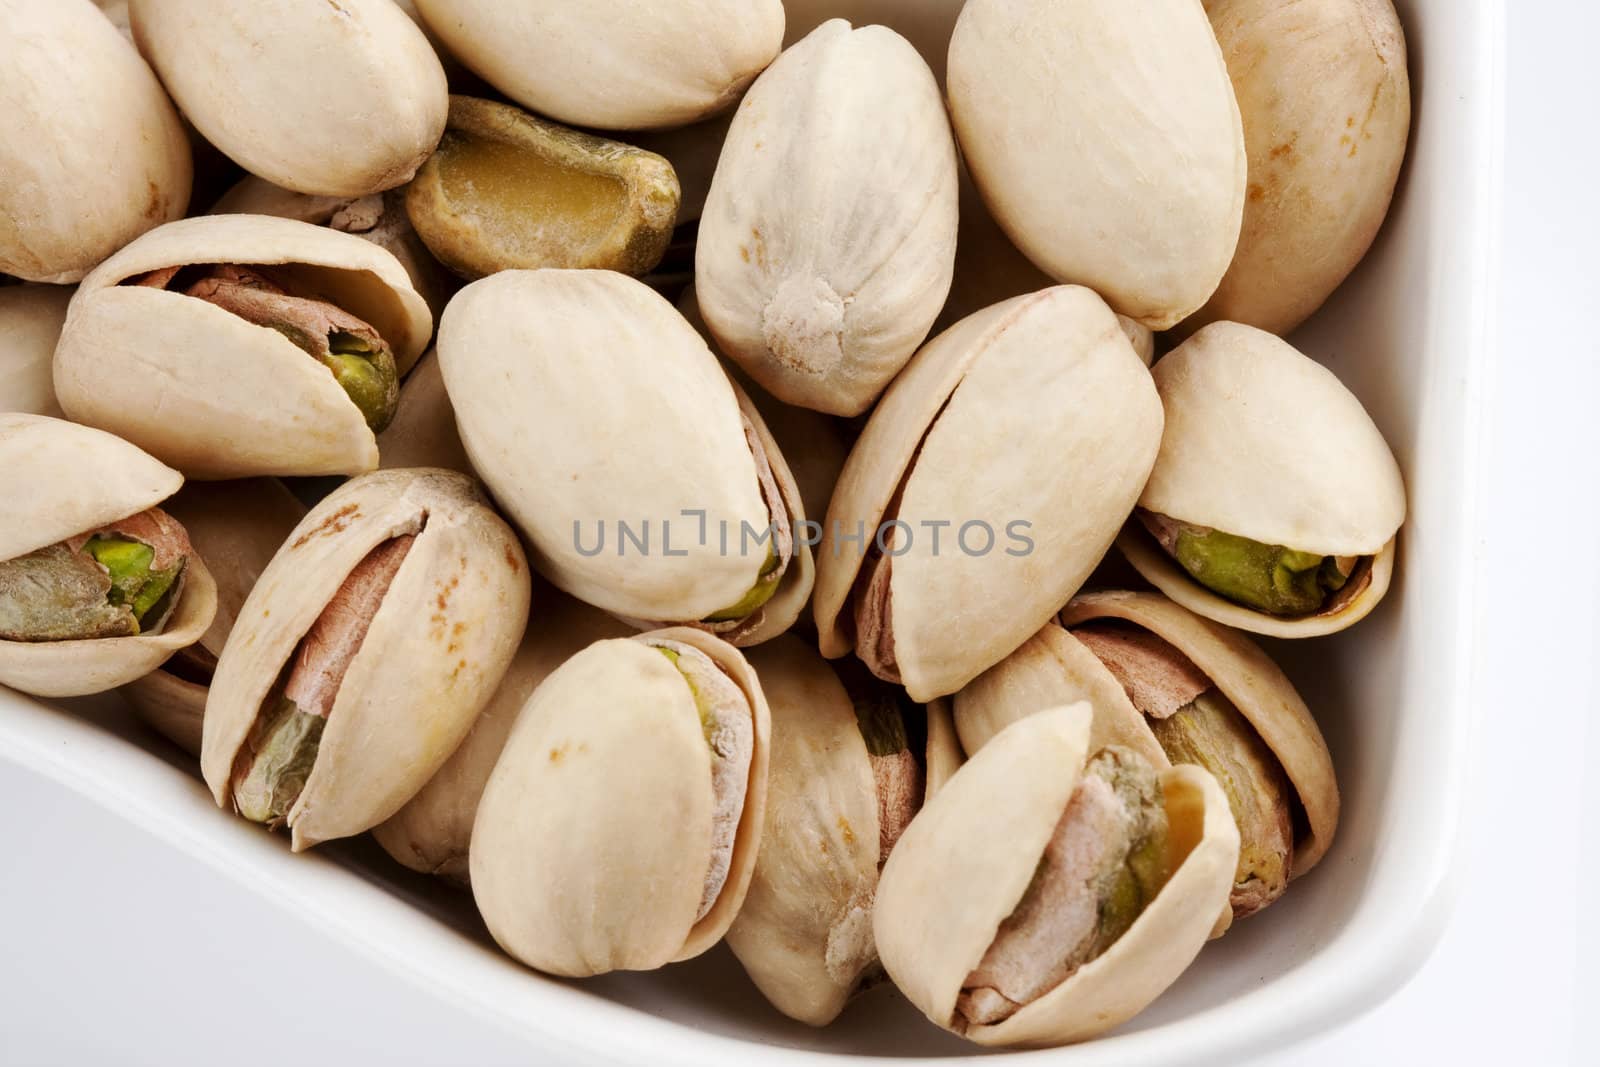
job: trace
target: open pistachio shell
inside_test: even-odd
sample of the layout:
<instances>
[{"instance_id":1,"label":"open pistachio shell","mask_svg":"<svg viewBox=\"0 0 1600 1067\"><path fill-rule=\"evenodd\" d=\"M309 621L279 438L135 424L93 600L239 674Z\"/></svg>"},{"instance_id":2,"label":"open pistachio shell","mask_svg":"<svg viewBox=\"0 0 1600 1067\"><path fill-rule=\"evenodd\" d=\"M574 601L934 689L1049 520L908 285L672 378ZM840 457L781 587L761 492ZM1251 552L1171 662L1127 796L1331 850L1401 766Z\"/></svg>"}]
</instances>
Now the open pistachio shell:
<instances>
[{"instance_id":1,"label":"open pistachio shell","mask_svg":"<svg viewBox=\"0 0 1600 1067\"><path fill-rule=\"evenodd\" d=\"M700 224L695 280L702 312L721 349L772 394L783 401L839 415L860 415L922 344L949 290L957 242L957 156L942 99L928 66L905 39L880 25L853 30L845 20L832 20L784 53L756 82L737 109Z\"/></svg>"},{"instance_id":2,"label":"open pistachio shell","mask_svg":"<svg viewBox=\"0 0 1600 1067\"><path fill-rule=\"evenodd\" d=\"M53 356L74 290L64 286L21 285L0 287L0 412L19 412L60 417L61 411L55 396L52 375Z\"/></svg>"},{"instance_id":3,"label":"open pistachio shell","mask_svg":"<svg viewBox=\"0 0 1600 1067\"><path fill-rule=\"evenodd\" d=\"M882 961L898 987L934 1023L961 1033L957 1004L964 986L1033 882L1042 857L1090 756L1090 706L1081 703L1042 712L1017 722L971 758L929 802L891 854L880 881L873 926ZM1171 985L1199 952L1227 898L1240 842L1221 789L1208 773L1189 766L1166 769L1159 778L1165 808L1168 876L1155 896L1107 949L999 1024L966 1026L963 1036L979 1044L1041 1047L1064 1044L1095 1036L1132 1018Z\"/></svg>"},{"instance_id":4,"label":"open pistachio shell","mask_svg":"<svg viewBox=\"0 0 1600 1067\"><path fill-rule=\"evenodd\" d=\"M321 736L313 751L295 750L304 785L280 798L286 810L271 819L288 822L295 851L361 832L390 817L421 789L463 739L511 661L527 617L531 585L523 553L511 529L491 510L474 481L454 472L424 469L378 472L352 479L310 511L262 574L243 606L216 669L205 718L202 771L220 806L232 808L257 780L275 716L284 701L303 719L320 718ZM352 598L350 583L380 552L408 545L378 597ZM293 696L304 672L322 707L306 706ZM354 645L329 626L342 622L358 624Z\"/></svg>"},{"instance_id":5,"label":"open pistachio shell","mask_svg":"<svg viewBox=\"0 0 1600 1067\"><path fill-rule=\"evenodd\" d=\"M134 48L88 0L3 0L0 4L0 186L0 272L32 281L63 283L78 281L98 263L146 230L182 216L188 203L193 175L190 147L177 114L156 78Z\"/></svg>"},{"instance_id":6,"label":"open pistachio shell","mask_svg":"<svg viewBox=\"0 0 1600 1067\"><path fill-rule=\"evenodd\" d=\"M8 561L141 513L162 503L182 486L181 476L132 445L109 434L58 419L22 413L4 413L0 415L0 498L15 508L14 520L0 525L0 561ZM211 623L217 607L216 585L202 562L190 556L185 566L177 602L159 630L129 636L47 641L0 641L0 684L44 697L78 696L112 689L153 670L175 651L196 641Z\"/></svg>"},{"instance_id":7,"label":"open pistachio shell","mask_svg":"<svg viewBox=\"0 0 1600 1067\"><path fill-rule=\"evenodd\" d=\"M147 724L198 759L200 754L204 713L212 671L245 600L259 576L305 514L305 507L279 482L270 478L238 481L188 484L162 507L183 525L195 550L217 584L217 609L211 625L194 645L180 651L163 666L121 688L122 695Z\"/></svg>"},{"instance_id":8,"label":"open pistachio shell","mask_svg":"<svg viewBox=\"0 0 1600 1067\"><path fill-rule=\"evenodd\" d=\"M396 861L418 872L435 874L464 885L468 882L471 833L480 799L519 714L534 689L561 664L595 641L626 636L629 629L609 615L553 590L541 589L539 609L531 614L528 630L500 685L462 743L432 778L399 812L372 830L373 837Z\"/></svg>"},{"instance_id":9,"label":"open pistachio shell","mask_svg":"<svg viewBox=\"0 0 1600 1067\"><path fill-rule=\"evenodd\" d=\"M647 970L699 955L722 938L745 900L762 834L768 779L770 713L755 672L733 647L699 630L678 628L590 645L541 683L519 716L479 803L471 844L470 867L473 894L492 935L512 956L547 973L578 977L618 970ZM715 788L720 768L734 767L734 752L719 746L723 725L743 721L748 769L730 793Z\"/></svg>"},{"instance_id":10,"label":"open pistachio shell","mask_svg":"<svg viewBox=\"0 0 1600 1067\"><path fill-rule=\"evenodd\" d=\"M401 386L399 404L395 419L378 437L381 468L440 467L470 475L474 473L461 441L436 352L430 348Z\"/></svg>"},{"instance_id":11,"label":"open pistachio shell","mask_svg":"<svg viewBox=\"0 0 1600 1067\"><path fill-rule=\"evenodd\" d=\"M803 503L781 454L751 403L728 379L702 339L658 294L626 276L606 271L507 271L470 285L453 301L440 326L439 358L463 443L474 466L530 541L538 568L558 587L627 620L685 623L702 620L736 644L755 644L789 628L808 599L812 582L811 549L794 531L804 519ZM764 584L775 584L765 602L741 613L730 612ZM792 541L775 572L767 534Z\"/></svg>"},{"instance_id":12,"label":"open pistachio shell","mask_svg":"<svg viewBox=\"0 0 1600 1067\"><path fill-rule=\"evenodd\" d=\"M78 288L55 357L54 374L58 400L71 418L118 434L194 478L213 479L274 475L348 474L376 468L379 453L366 415L325 365L282 333L183 292L134 283L154 273L178 268L228 264L264 270L286 290L319 300L369 326L391 349L396 370L403 375L425 348L432 326L427 307L396 259L386 251L358 237L292 220L250 215L218 215L179 221L148 233L107 260Z\"/></svg>"},{"instance_id":13,"label":"open pistachio shell","mask_svg":"<svg viewBox=\"0 0 1600 1067\"><path fill-rule=\"evenodd\" d=\"M129 0L134 36L174 99L207 140L252 173L297 192L363 197L407 182L437 143L445 121L447 88L444 70L422 31L389 0L340 0L336 3L308 3L301 0L217 0L198 7L187 0Z\"/></svg>"},{"instance_id":14,"label":"open pistachio shell","mask_svg":"<svg viewBox=\"0 0 1600 1067\"><path fill-rule=\"evenodd\" d=\"M1219 595L1190 576L1139 522L1130 523L1118 543L1126 556L1147 580L1179 603L1211 619L1249 631L1281 637L1308 637L1342 630L1369 614L1387 591L1393 567L1396 534L1406 515L1406 493L1398 463L1360 401L1326 368L1270 334L1236 323L1216 323L1201 330L1158 363L1153 374L1167 414L1160 454L1139 503L1142 510L1181 523L1317 557L1340 557L1357 560L1351 579L1318 610L1302 615L1273 615Z\"/></svg>"},{"instance_id":15,"label":"open pistachio shell","mask_svg":"<svg viewBox=\"0 0 1600 1067\"><path fill-rule=\"evenodd\" d=\"M777 54L783 37L784 13L780 0L587 0L579 5L566 0L414 0L426 23L462 63L518 104L567 124L613 130L682 126L726 108Z\"/></svg>"},{"instance_id":16,"label":"open pistachio shell","mask_svg":"<svg viewBox=\"0 0 1600 1067\"><path fill-rule=\"evenodd\" d=\"M1109 546L1141 489L1159 445L1163 413L1149 374L1135 355L1114 315L1094 293L1078 287L1056 287L999 304L964 320L928 344L886 392L847 461L824 524L814 608L823 654L836 658L854 649L882 677L901 681L918 702L952 693L1022 644L1076 591Z\"/></svg>"}]
</instances>

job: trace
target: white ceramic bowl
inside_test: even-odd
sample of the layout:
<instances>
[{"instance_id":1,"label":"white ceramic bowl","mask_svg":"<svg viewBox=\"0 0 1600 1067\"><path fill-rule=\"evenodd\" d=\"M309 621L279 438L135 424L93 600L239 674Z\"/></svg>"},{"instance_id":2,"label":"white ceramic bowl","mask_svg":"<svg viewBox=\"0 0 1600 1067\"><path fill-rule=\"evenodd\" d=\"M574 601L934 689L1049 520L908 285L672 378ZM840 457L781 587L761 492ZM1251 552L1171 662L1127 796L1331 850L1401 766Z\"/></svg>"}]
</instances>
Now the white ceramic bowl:
<instances>
[{"instance_id":1,"label":"white ceramic bowl","mask_svg":"<svg viewBox=\"0 0 1600 1067\"><path fill-rule=\"evenodd\" d=\"M1348 1019L1383 1000L1420 966L1436 941L1449 909L1453 848L1475 687L1481 408L1487 373L1500 99L1502 12L1498 0L1398 0L1409 38L1416 115L1410 157L1393 213L1365 265L1295 341L1333 368L1366 401L1402 461L1412 496L1399 582L1377 614L1339 638L1274 646L1322 722L1337 763L1346 807L1334 849L1283 901L1205 950L1197 964L1151 1009L1111 1037L1070 1049L1028 1055L1041 1062L1154 1065L1221 1061L1285 1045ZM219 811L163 743L143 733L109 702L58 710L0 690L0 783L9 761L45 775L238 880L239 891L267 896L443 999L470 1006L526 1038L530 1062L643 1062L714 1067L761 1063L842 1064L856 1054L944 1058L974 1051L933 1029L888 987L865 996L832 1029L812 1032L768 1008L724 949L659 974L615 976L578 985L543 979L492 950L468 900L388 864L369 846L342 844L291 857L282 839L250 831ZM946 35L958 3L929 0L791 0L793 23L834 13L889 22L927 49Z\"/></svg>"}]
</instances>

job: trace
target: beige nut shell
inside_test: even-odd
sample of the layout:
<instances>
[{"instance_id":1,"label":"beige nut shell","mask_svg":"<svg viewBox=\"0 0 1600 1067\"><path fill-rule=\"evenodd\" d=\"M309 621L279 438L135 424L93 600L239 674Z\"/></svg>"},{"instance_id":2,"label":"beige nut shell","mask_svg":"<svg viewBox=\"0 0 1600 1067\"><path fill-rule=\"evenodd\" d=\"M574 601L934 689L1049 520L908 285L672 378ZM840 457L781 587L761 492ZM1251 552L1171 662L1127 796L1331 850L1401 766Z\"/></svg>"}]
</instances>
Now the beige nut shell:
<instances>
[{"instance_id":1,"label":"beige nut shell","mask_svg":"<svg viewBox=\"0 0 1600 1067\"><path fill-rule=\"evenodd\" d=\"M422 31L390 0L214 0L198 5L186 0L129 0L135 40L185 114L207 140L247 170L279 186L310 194L357 196L383 191L408 181L437 144L444 129L448 90L444 70Z\"/></svg>"},{"instance_id":2,"label":"beige nut shell","mask_svg":"<svg viewBox=\"0 0 1600 1067\"><path fill-rule=\"evenodd\" d=\"M62 414L54 392L52 369L53 356L74 290L65 286L22 285L0 287L0 412L18 412L57 417Z\"/></svg>"},{"instance_id":3,"label":"beige nut shell","mask_svg":"<svg viewBox=\"0 0 1600 1067\"><path fill-rule=\"evenodd\" d=\"M852 591L864 560L858 545L842 543L862 522L870 540L900 490L898 518L912 527L912 547L892 560L891 615L897 659L907 689L918 702L954 692L1027 640L1078 588L1104 554L1136 499L1158 448L1163 414L1149 375L1133 351L1115 316L1093 292L1065 285L1014 299L968 317L925 346L886 393L852 452L831 503L817 557L816 620L824 655L839 657L855 646L849 620ZM971 556L954 543L962 523L987 521L996 534L992 551ZM1030 521L1031 552L1007 539L1009 524ZM937 556L927 523L949 522Z\"/></svg>"},{"instance_id":4,"label":"beige nut shell","mask_svg":"<svg viewBox=\"0 0 1600 1067\"><path fill-rule=\"evenodd\" d=\"M680 126L709 116L727 107L778 53L783 36L785 12L778 0L489 0L415 0L426 23L461 62L516 103L564 123L614 131Z\"/></svg>"},{"instance_id":5,"label":"beige nut shell","mask_svg":"<svg viewBox=\"0 0 1600 1067\"><path fill-rule=\"evenodd\" d=\"M78 281L97 264L143 232L185 214L193 176L190 146L178 116L152 71L106 17L87 0L0 0L0 195L0 272L33 281L62 283Z\"/></svg>"},{"instance_id":6,"label":"beige nut shell","mask_svg":"<svg viewBox=\"0 0 1600 1067\"><path fill-rule=\"evenodd\" d=\"M451 755L497 687L526 626L531 584L522 550L510 528L493 512L473 480L453 472L422 469L378 472L348 481L309 513L258 579L239 614L214 676L205 719L201 770L220 806L230 806L234 761L287 661L350 572L374 547L402 533L417 535L373 619L335 697L311 773L287 818L295 851L367 830L397 812Z\"/></svg>"},{"instance_id":7,"label":"beige nut shell","mask_svg":"<svg viewBox=\"0 0 1600 1067\"><path fill-rule=\"evenodd\" d=\"M996 219L1022 251L1052 277L1098 290L1114 309L1158 330L1174 325L1206 303L1232 260L1240 228L1246 190L1246 156L1239 112L1219 48L1200 4L1165 0L968 0L956 25L949 51L948 98L964 157Z\"/></svg>"},{"instance_id":8,"label":"beige nut shell","mask_svg":"<svg viewBox=\"0 0 1600 1067\"><path fill-rule=\"evenodd\" d=\"M647 970L699 955L721 939L744 901L760 844L767 788L770 717L757 675L735 648L696 629L677 628L596 643L570 659L540 684L518 718L479 804L469 863L474 897L494 939L516 959L547 973L579 977L619 970ZM697 921L709 854L713 798L709 750L691 691L675 666L647 641L675 642L697 648L728 673L750 703L755 731L750 776L727 879L710 911Z\"/></svg>"},{"instance_id":9,"label":"beige nut shell","mask_svg":"<svg viewBox=\"0 0 1600 1067\"><path fill-rule=\"evenodd\" d=\"M427 344L432 324L428 308L393 255L359 237L292 220L250 215L191 218L159 228L127 246L93 272L74 296L54 361L57 397L70 418L117 433L194 478L214 479L277 475L354 474L378 466L378 446L361 413L326 368L276 331L180 293L122 284L148 272L173 266L224 263L265 266L366 321L390 343L401 373L415 362Z\"/></svg>"},{"instance_id":10,"label":"beige nut shell","mask_svg":"<svg viewBox=\"0 0 1600 1067\"><path fill-rule=\"evenodd\" d=\"M949 291L956 247L957 167L955 147L941 95L928 66L906 40L882 25L854 29L844 20L831 20L784 53L756 82L740 104L725 143L700 226L696 258L696 288L706 323L723 351L779 400L841 416L864 412L924 340Z\"/></svg>"},{"instance_id":11,"label":"beige nut shell","mask_svg":"<svg viewBox=\"0 0 1600 1067\"><path fill-rule=\"evenodd\" d=\"M898 987L932 1022L950 1029L960 990L1027 889L1051 833L1061 817L1090 752L1090 705L1079 703L1027 717L1008 728L967 762L914 820L890 857L881 878L874 927L881 958ZM1130 928L1103 954L1002 1023L969 1029L963 1036L982 1045L1051 1046L1087 1039L1127 1021L1170 986L1200 951L1229 895L1240 842L1222 789L1208 773L1186 765L1162 772L1172 857L1171 877Z\"/></svg>"}]
</instances>

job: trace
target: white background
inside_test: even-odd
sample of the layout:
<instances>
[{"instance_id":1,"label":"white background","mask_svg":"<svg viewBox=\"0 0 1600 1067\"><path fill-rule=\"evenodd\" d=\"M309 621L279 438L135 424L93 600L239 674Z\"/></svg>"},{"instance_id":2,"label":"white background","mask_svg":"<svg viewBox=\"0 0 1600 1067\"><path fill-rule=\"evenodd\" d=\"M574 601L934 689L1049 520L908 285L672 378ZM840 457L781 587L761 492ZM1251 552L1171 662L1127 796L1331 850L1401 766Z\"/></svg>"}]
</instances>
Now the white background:
<instances>
[{"instance_id":1,"label":"white background","mask_svg":"<svg viewBox=\"0 0 1600 1067\"><path fill-rule=\"evenodd\" d=\"M1589 768L1600 753L1596 729L1596 604L1600 599L1600 336L1585 309L1600 306L1600 153L1595 112L1600 100L1600 10L1589 0L1517 0L1509 5L1509 88L1499 368L1491 409L1490 520L1483 532L1490 573L1485 716L1464 823L1457 910L1437 953L1411 984L1369 1017L1262 1063L1341 1067L1366 1063L1589 1064L1600 1059L1586 1025L1600 989L1600 923L1585 906L1600 880L1599 804ZM344 948L319 942L301 925L231 886L224 878L39 779L9 771L0 782L0 908L7 940L0 948L0 1064L349 1064L528 1063L513 1042L462 1011L436 1002ZM231 965L243 942L260 966L241 975Z\"/></svg>"}]
</instances>

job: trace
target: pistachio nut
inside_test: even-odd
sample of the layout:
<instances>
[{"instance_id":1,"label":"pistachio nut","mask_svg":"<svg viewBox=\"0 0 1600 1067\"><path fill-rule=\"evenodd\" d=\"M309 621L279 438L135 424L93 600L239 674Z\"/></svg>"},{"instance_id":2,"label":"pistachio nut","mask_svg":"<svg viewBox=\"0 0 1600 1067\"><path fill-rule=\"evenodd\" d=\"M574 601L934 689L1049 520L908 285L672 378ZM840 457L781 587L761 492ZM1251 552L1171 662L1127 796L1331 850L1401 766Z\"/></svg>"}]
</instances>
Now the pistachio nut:
<instances>
[{"instance_id":1,"label":"pistachio nut","mask_svg":"<svg viewBox=\"0 0 1600 1067\"><path fill-rule=\"evenodd\" d=\"M1215 290L1235 253L1246 193L1246 154L1239 112L1220 51L1201 5L1160 0L970 0L962 10L950 44L948 86L952 117L967 164L996 220L1021 250L1053 279L1091 287L1116 310L1158 331L1174 325L1202 306ZM1107 131L1107 136L1085 136L1085 130Z\"/></svg>"},{"instance_id":2,"label":"pistachio nut","mask_svg":"<svg viewBox=\"0 0 1600 1067\"><path fill-rule=\"evenodd\" d=\"M930 712L925 759L919 759L912 734L920 716L900 692L871 677L857 664L839 675L804 641L787 635L749 652L772 713L772 745L765 828L745 904L726 935L730 948L767 999L785 1015L818 1027L833 1021L853 994L882 978L871 934L871 913L880 868L924 801L937 769L942 781L958 758L953 731L935 729Z\"/></svg>"},{"instance_id":3,"label":"pistachio nut","mask_svg":"<svg viewBox=\"0 0 1600 1067\"><path fill-rule=\"evenodd\" d=\"M389 0L340 0L336 3L302 3L295 0L216 0L199 7L185 0L129 0L134 37L178 105L203 136L246 170L284 188L321 195L358 197L395 187L409 180L436 145L444 127L448 92L444 70L422 31Z\"/></svg>"},{"instance_id":4,"label":"pistachio nut","mask_svg":"<svg viewBox=\"0 0 1600 1067\"><path fill-rule=\"evenodd\" d=\"M1269 0L1211 0L1206 7L1230 74L1243 121L1249 180L1238 248L1217 292L1185 328L1226 320L1244 323L1285 336L1316 311L1365 256L1386 217L1405 155L1410 126L1411 102L1404 32L1391 0L1313 0L1286 5Z\"/></svg>"},{"instance_id":5,"label":"pistachio nut","mask_svg":"<svg viewBox=\"0 0 1600 1067\"><path fill-rule=\"evenodd\" d=\"M183 527L158 507L181 486L183 477L133 446L108 434L58 419L24 413L0 413L0 497L15 509L12 520L0 526L0 684L44 697L77 696L107 691L153 670L176 650L195 642L210 624L216 609L216 586L207 568L194 553Z\"/></svg>"},{"instance_id":6,"label":"pistachio nut","mask_svg":"<svg viewBox=\"0 0 1600 1067\"><path fill-rule=\"evenodd\" d=\"M122 246L156 225L182 217L188 204L193 176L190 148L177 113L153 73L131 44L89 0L0 0L0 167L0 273L40 282L74 283Z\"/></svg>"},{"instance_id":7,"label":"pistachio nut","mask_svg":"<svg viewBox=\"0 0 1600 1067\"><path fill-rule=\"evenodd\" d=\"M74 289L65 286L16 285L0 287L0 412L19 412L60 417L61 411L55 397L52 376L52 359Z\"/></svg>"},{"instance_id":8,"label":"pistachio nut","mask_svg":"<svg viewBox=\"0 0 1600 1067\"><path fill-rule=\"evenodd\" d=\"M305 507L281 483L273 479L186 484L162 509L182 525L197 556L203 561L217 586L217 610L210 626L195 643L178 650L157 669L121 687L121 694L147 724L197 759L200 755L205 704L217 662L242 605L257 579L305 513Z\"/></svg>"},{"instance_id":9,"label":"pistachio nut","mask_svg":"<svg viewBox=\"0 0 1600 1067\"><path fill-rule=\"evenodd\" d=\"M1079 703L1034 714L1011 725L960 769L912 822L882 872L873 929L883 964L899 988L932 1022L982 1045L1051 1046L1083 1040L1122 1024L1160 995L1196 957L1226 900L1240 842L1221 789L1212 775L1193 765L1158 769L1129 748L1092 748L1089 704Z\"/></svg>"},{"instance_id":10,"label":"pistachio nut","mask_svg":"<svg viewBox=\"0 0 1600 1067\"><path fill-rule=\"evenodd\" d=\"M706 118L728 107L777 54L783 37L784 13L780 0L588 0L578 5L565 0L414 0L425 21L458 60L514 102L562 123L608 130L677 127Z\"/></svg>"},{"instance_id":11,"label":"pistachio nut","mask_svg":"<svg viewBox=\"0 0 1600 1067\"><path fill-rule=\"evenodd\" d=\"M393 255L358 237L292 220L250 215L221 215L183 220L152 231L109 258L78 288L55 356L54 377L58 399L70 418L116 433L194 478L215 479L269 475L351 474L377 467L375 433L393 417L398 375L410 368L427 343L432 324L426 305Z\"/></svg>"},{"instance_id":12,"label":"pistachio nut","mask_svg":"<svg viewBox=\"0 0 1600 1067\"><path fill-rule=\"evenodd\" d=\"M400 388L399 406L394 421L377 437L381 469L417 467L440 467L470 475L474 473L461 442L436 353L431 348L417 364Z\"/></svg>"},{"instance_id":13,"label":"pistachio nut","mask_svg":"<svg viewBox=\"0 0 1600 1067\"><path fill-rule=\"evenodd\" d=\"M698 955L720 940L744 902L762 833L768 775L769 711L756 675L735 648L699 630L676 628L593 644L564 663L537 688L518 717L479 802L471 840L470 877L476 903L494 939L518 960L547 973L578 977L618 970L648 970Z\"/></svg>"},{"instance_id":14,"label":"pistachio nut","mask_svg":"<svg viewBox=\"0 0 1600 1067\"><path fill-rule=\"evenodd\" d=\"M437 317L459 284L432 255L414 231L405 210L405 194L402 188L360 197L314 195L287 190L250 174L233 185L214 205L209 214L250 214L288 218L353 234L389 251L401 263L417 292L425 299L432 314Z\"/></svg>"},{"instance_id":15,"label":"pistachio nut","mask_svg":"<svg viewBox=\"0 0 1600 1067\"><path fill-rule=\"evenodd\" d=\"M519 714L534 689L561 664L595 641L628 636L628 628L607 614L553 590L539 590L540 609L531 615L527 632L499 686L461 744L424 787L393 816L372 830L373 837L396 861L409 868L467 885L469 875L469 850L473 824L482 794Z\"/></svg>"},{"instance_id":16,"label":"pistachio nut","mask_svg":"<svg viewBox=\"0 0 1600 1067\"><path fill-rule=\"evenodd\" d=\"M1079 287L1057 287L995 305L962 321L926 345L884 395L848 459L824 524L814 609L823 653L833 659L853 650L880 678L905 685L915 701L953 693L1020 645L1076 591L1108 548L1138 495L1158 449L1163 414L1153 386L1111 310L1094 293Z\"/></svg>"},{"instance_id":17,"label":"pistachio nut","mask_svg":"<svg viewBox=\"0 0 1600 1067\"><path fill-rule=\"evenodd\" d=\"M880 25L853 30L848 22L833 19L784 53L755 83L740 104L722 152L699 231L695 278L701 310L721 349L779 400L843 416L863 413L924 341L949 291L957 242L957 156L942 98L928 66L904 38Z\"/></svg>"},{"instance_id":18,"label":"pistachio nut","mask_svg":"<svg viewBox=\"0 0 1600 1067\"><path fill-rule=\"evenodd\" d=\"M1270 334L1238 323L1213 323L1158 362L1153 375L1168 415L1160 453L1135 515L1119 539L1119 547L1144 578L1185 607L1224 624L1276 637L1308 637L1344 630L1369 614L1388 590L1394 564L1396 535L1407 513L1405 489L1396 459L1360 401L1327 369Z\"/></svg>"},{"instance_id":19,"label":"pistachio nut","mask_svg":"<svg viewBox=\"0 0 1600 1067\"><path fill-rule=\"evenodd\" d=\"M451 471L420 469L376 472L352 479L310 511L262 573L241 609L216 668L206 710L201 761L203 774L219 805L271 826L289 825L294 850L362 832L389 818L422 788L463 739L511 661L529 612L530 581L523 553L511 529L494 513L473 480Z\"/></svg>"},{"instance_id":20,"label":"pistachio nut","mask_svg":"<svg viewBox=\"0 0 1600 1067\"><path fill-rule=\"evenodd\" d=\"M798 532L806 520L799 493L780 452L751 403L729 380L704 342L664 299L639 282L609 271L506 271L465 287L442 320L437 351L466 454L533 546L536 566L558 587L646 630L654 620L701 626L740 646L757 643L789 628L805 604L812 586L812 552Z\"/></svg>"},{"instance_id":21,"label":"pistachio nut","mask_svg":"<svg viewBox=\"0 0 1600 1067\"><path fill-rule=\"evenodd\" d=\"M784 0L786 17L785 48L802 39L831 18L844 18L857 25L877 24L890 28L907 39L921 54L943 85L950 39L961 5L956 3L907 2L903 0Z\"/></svg>"},{"instance_id":22,"label":"pistachio nut","mask_svg":"<svg viewBox=\"0 0 1600 1067\"><path fill-rule=\"evenodd\" d=\"M1314 718L1288 678L1257 646L1240 634L1195 615L1158 594L1114 591L1082 595L1013 655L978 678L954 699L955 720L964 748L978 752L1012 722L1065 701L1087 700L1094 709L1090 745L1123 745L1155 765L1196 764L1213 773L1222 787L1242 839L1228 912L1216 932L1276 901L1290 881L1313 868L1327 851L1338 823L1340 799L1330 753Z\"/></svg>"},{"instance_id":23,"label":"pistachio nut","mask_svg":"<svg viewBox=\"0 0 1600 1067\"><path fill-rule=\"evenodd\" d=\"M439 260L468 280L510 269L591 268L643 275L660 262L675 228L680 191L671 163L653 153L552 123L506 104L463 96L452 96L447 128L438 148L406 190L406 209L416 233Z\"/></svg>"}]
</instances>

